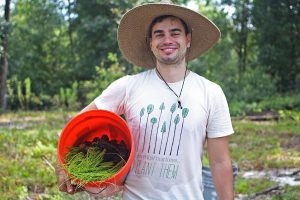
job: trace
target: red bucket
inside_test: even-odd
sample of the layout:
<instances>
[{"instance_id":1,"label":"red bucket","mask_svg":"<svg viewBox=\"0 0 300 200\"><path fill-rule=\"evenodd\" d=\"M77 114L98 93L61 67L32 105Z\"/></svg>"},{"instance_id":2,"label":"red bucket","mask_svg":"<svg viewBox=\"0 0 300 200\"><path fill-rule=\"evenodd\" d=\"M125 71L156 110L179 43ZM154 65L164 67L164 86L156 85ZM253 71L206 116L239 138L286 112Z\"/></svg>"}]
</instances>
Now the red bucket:
<instances>
[{"instance_id":1,"label":"red bucket","mask_svg":"<svg viewBox=\"0 0 300 200\"><path fill-rule=\"evenodd\" d=\"M116 187L124 185L124 181L129 171L134 158L134 145L133 138L129 129L125 121L119 116L112 112L104 110L93 110L82 113L78 115L74 118L65 126L61 135L59 139L58 146L58 159L61 165L66 163L64 159L70 147L77 146L86 141L92 141L96 137L100 137L103 135L107 135L110 140L116 140L118 144L123 140L130 153L129 157L126 163L116 174L109 178L105 180L97 182L90 182L83 185L86 190L93 193L108 192L107 190L110 190L110 194L117 190ZM74 180L75 182L80 183L80 180Z\"/></svg>"}]
</instances>

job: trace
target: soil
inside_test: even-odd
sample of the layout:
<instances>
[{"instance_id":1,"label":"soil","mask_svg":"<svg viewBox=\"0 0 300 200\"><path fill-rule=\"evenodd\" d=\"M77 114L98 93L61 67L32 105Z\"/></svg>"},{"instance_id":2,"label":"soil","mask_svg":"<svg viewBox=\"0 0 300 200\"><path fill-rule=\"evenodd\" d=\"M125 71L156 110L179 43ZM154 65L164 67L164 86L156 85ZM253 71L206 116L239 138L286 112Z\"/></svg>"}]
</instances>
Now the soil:
<instances>
[{"instance_id":1,"label":"soil","mask_svg":"<svg viewBox=\"0 0 300 200\"><path fill-rule=\"evenodd\" d=\"M129 157L130 152L126 146L124 141L119 142L118 144L116 140L109 140L108 136L107 135L103 135L100 139L100 137L95 137L92 142L88 141L87 141L83 143L79 146L81 153L82 151L85 155L86 154L89 148L97 148L101 153L104 149L105 150L104 159L103 157L103 162L112 162L115 164L119 163L122 160L127 161Z\"/></svg>"}]
</instances>

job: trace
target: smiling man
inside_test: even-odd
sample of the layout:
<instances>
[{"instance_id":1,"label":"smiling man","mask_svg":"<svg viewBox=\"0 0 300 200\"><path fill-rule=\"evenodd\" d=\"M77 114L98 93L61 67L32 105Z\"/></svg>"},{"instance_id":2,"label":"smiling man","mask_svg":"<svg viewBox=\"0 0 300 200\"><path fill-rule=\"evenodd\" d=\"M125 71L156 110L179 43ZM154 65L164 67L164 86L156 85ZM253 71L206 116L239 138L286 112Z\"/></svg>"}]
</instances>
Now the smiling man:
<instances>
[{"instance_id":1,"label":"smiling man","mask_svg":"<svg viewBox=\"0 0 300 200\"><path fill-rule=\"evenodd\" d=\"M188 61L198 57L214 45L220 37L219 29L203 15L183 7L175 5L169 2L145 4L134 8L126 13L121 19L118 31L118 40L120 49L124 57L131 63L146 68L144 72L134 75L128 75L119 79L114 82L88 106L82 110L103 109L112 111L120 115L125 115L129 127L134 138L135 146L135 160L124 184L123 199L133 200L138 199L150 199L171 200L178 199L203 200L202 169L202 163L203 147L206 140L208 145L208 153L213 179L219 200L230 200L234 199L232 170L228 147L228 138L233 132L227 101L221 88L216 84L193 72L188 69ZM57 169L58 179L61 191L73 193L74 189L59 166Z\"/></svg>"},{"instance_id":2,"label":"smiling man","mask_svg":"<svg viewBox=\"0 0 300 200\"><path fill-rule=\"evenodd\" d=\"M187 49L190 45L191 36L187 29L183 27L187 25L181 20L173 16L168 15L164 15L159 17L154 20L150 26L150 35L149 33L151 50L152 51L157 61L157 68L163 65L169 66L173 64L177 66L183 65L184 66L186 65L185 58Z\"/></svg>"}]
</instances>

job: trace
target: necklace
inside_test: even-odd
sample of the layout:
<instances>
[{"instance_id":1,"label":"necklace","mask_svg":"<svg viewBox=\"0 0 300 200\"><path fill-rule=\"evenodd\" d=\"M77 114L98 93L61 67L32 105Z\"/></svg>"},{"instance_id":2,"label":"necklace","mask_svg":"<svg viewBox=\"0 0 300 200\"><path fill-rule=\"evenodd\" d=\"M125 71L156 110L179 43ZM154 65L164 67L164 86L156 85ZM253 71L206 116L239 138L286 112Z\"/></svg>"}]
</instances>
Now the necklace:
<instances>
[{"instance_id":1,"label":"necklace","mask_svg":"<svg viewBox=\"0 0 300 200\"><path fill-rule=\"evenodd\" d=\"M186 67L183 81L179 95L177 94L176 93L169 85L164 79L163 77L157 69L156 67L156 70L161 78L169 89L174 93L177 98L178 108L182 109L183 108L182 105L180 98L182 93L183 88L185 81L187 71L187 67Z\"/></svg>"}]
</instances>

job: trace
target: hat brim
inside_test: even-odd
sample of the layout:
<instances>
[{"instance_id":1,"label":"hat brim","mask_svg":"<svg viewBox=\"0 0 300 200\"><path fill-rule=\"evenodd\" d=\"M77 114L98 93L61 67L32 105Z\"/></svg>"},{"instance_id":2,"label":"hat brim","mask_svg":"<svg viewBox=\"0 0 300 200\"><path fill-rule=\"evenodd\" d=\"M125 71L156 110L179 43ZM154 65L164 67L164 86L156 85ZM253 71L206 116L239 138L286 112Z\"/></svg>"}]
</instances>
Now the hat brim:
<instances>
[{"instance_id":1,"label":"hat brim","mask_svg":"<svg viewBox=\"0 0 300 200\"><path fill-rule=\"evenodd\" d=\"M150 3L133 8L126 13L121 20L118 29L118 41L119 47L124 57L131 63L137 66L148 68L153 68L155 65L152 52L150 51L149 44L147 41L147 35L150 24L154 18L163 15L172 15L180 18L185 21L192 33L191 45L187 59L188 60L192 60L198 57L212 47L220 38L220 31L216 25L204 16L194 11L187 8L172 4Z\"/></svg>"}]
</instances>

